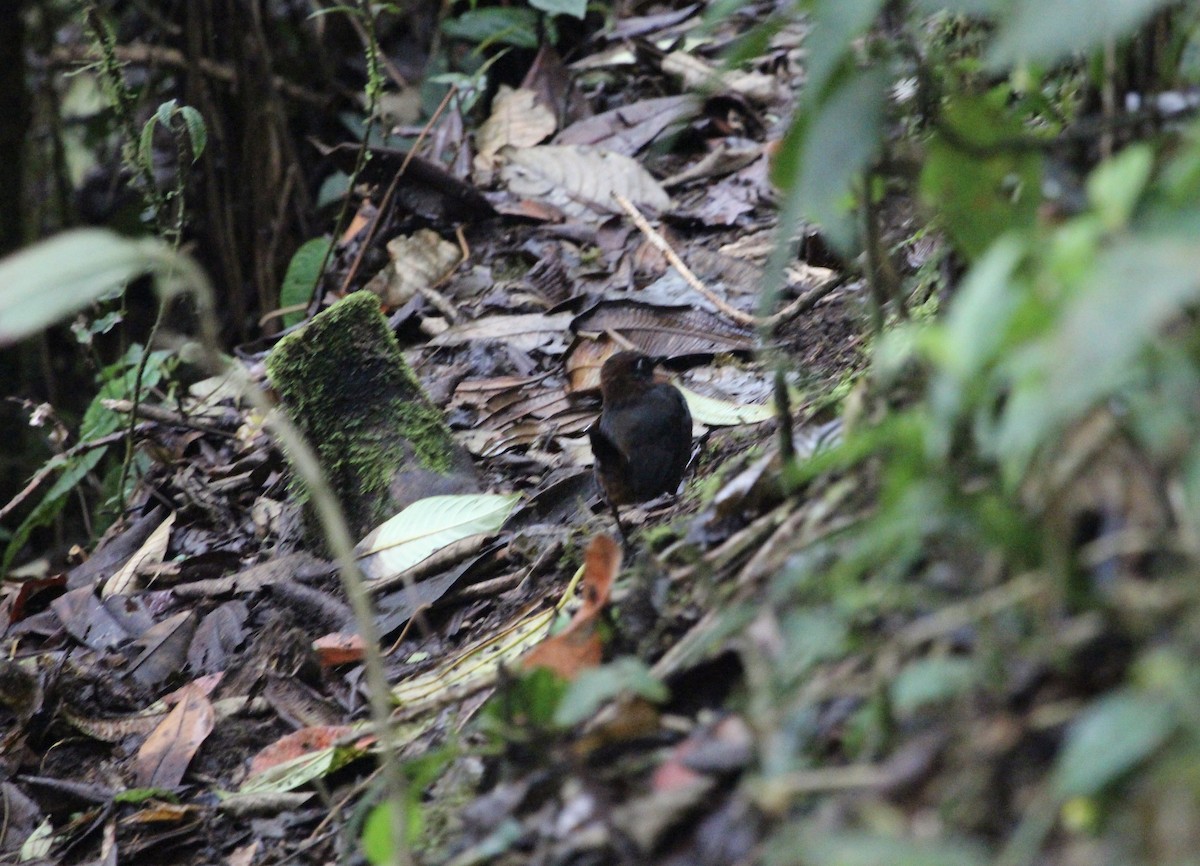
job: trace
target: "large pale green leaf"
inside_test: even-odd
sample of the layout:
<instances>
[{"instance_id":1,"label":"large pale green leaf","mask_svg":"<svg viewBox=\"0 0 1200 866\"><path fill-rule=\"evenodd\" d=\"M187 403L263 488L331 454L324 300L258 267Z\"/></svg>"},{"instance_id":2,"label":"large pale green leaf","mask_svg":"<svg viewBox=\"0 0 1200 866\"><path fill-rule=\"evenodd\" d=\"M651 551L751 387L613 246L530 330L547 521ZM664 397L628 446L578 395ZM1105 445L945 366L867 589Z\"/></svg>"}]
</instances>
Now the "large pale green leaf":
<instances>
[{"instance_id":1,"label":"large pale green leaf","mask_svg":"<svg viewBox=\"0 0 1200 866\"><path fill-rule=\"evenodd\" d=\"M1130 382L1136 373L1139 357L1163 326L1200 298L1200 248L1189 238L1165 237L1131 237L1117 242L1099 254L1088 283L1069 299L1056 328L1024 351L1013 355L1010 366L1018 383L1006 405L999 449L1015 474L1046 436L1070 421L1099 400Z\"/></svg>"},{"instance_id":2,"label":"large pale green leaf","mask_svg":"<svg viewBox=\"0 0 1200 866\"><path fill-rule=\"evenodd\" d=\"M662 703L670 696L666 686L654 676L644 662L631 656L624 656L602 666L585 670L571 683L556 709L554 719L557 724L564 727L571 727L593 716L603 704L625 693L633 694L655 703Z\"/></svg>"},{"instance_id":3,"label":"large pale green leaf","mask_svg":"<svg viewBox=\"0 0 1200 866\"><path fill-rule=\"evenodd\" d=\"M1087 51L1101 46L1107 41L1129 33L1158 9L1171 5L1169 0L1014 0L1008 5L1010 11L1002 15L999 30L989 58L994 67L1025 61L1049 63L1074 53Z\"/></svg>"},{"instance_id":4,"label":"large pale green leaf","mask_svg":"<svg viewBox=\"0 0 1200 866\"><path fill-rule=\"evenodd\" d=\"M1106 229L1113 231L1123 227L1128 223L1151 175L1153 164L1153 151L1148 144L1136 144L1125 148L1122 152L1098 166L1088 178L1087 187L1089 200Z\"/></svg>"},{"instance_id":5,"label":"large pale green leaf","mask_svg":"<svg viewBox=\"0 0 1200 866\"><path fill-rule=\"evenodd\" d=\"M26 337L85 307L89 304L120 289L132 279L153 270L160 271L174 259L184 268L181 257L177 257L167 245L155 239L130 240L103 229L80 229L64 233L13 254L0 261L0 346Z\"/></svg>"},{"instance_id":6,"label":"large pale green leaf","mask_svg":"<svg viewBox=\"0 0 1200 866\"><path fill-rule=\"evenodd\" d=\"M587 0L529 0L529 6L552 15L557 14L562 14L581 19L586 15Z\"/></svg>"},{"instance_id":7,"label":"large pale green leaf","mask_svg":"<svg viewBox=\"0 0 1200 866\"><path fill-rule=\"evenodd\" d=\"M470 536L494 531L500 527L520 498L520 494L471 494L435 496L417 501L371 532L356 548L360 566L369 579L401 572L450 544Z\"/></svg>"},{"instance_id":8,"label":"large pale green leaf","mask_svg":"<svg viewBox=\"0 0 1200 866\"><path fill-rule=\"evenodd\" d=\"M907 665L891 684L891 697L897 711L902 714L910 713L926 705L954 697L972 686L976 679L975 663L970 658L934 657L918 660Z\"/></svg>"},{"instance_id":9,"label":"large pale green leaf","mask_svg":"<svg viewBox=\"0 0 1200 866\"><path fill-rule=\"evenodd\" d=\"M876 835L863 832L805 832L789 828L775 837L769 844L764 862L773 866L781 866L802 863L806 866L982 866L989 861L977 847L950 839L914 840L882 834Z\"/></svg>"},{"instance_id":10,"label":"large pale green leaf","mask_svg":"<svg viewBox=\"0 0 1200 866\"><path fill-rule=\"evenodd\" d=\"M709 426L731 426L760 423L772 419L775 415L775 410L772 404L741 404L703 396L684 387L678 388L684 396L694 421Z\"/></svg>"},{"instance_id":11,"label":"large pale green leaf","mask_svg":"<svg viewBox=\"0 0 1200 866\"><path fill-rule=\"evenodd\" d=\"M1173 708L1165 701L1152 696L1125 691L1108 695L1095 703L1072 725L1056 767L1055 785L1057 792L1064 797L1093 795L1134 767L1160 747L1175 729L1177 721Z\"/></svg>"}]
</instances>

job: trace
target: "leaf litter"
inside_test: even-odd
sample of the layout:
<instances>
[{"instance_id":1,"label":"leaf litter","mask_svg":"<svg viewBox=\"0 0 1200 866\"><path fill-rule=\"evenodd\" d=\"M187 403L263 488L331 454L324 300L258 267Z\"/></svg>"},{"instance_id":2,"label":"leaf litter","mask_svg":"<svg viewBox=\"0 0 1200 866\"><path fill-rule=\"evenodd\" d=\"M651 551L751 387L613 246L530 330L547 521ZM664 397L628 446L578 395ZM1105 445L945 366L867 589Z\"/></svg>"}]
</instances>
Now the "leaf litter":
<instances>
[{"instance_id":1,"label":"leaf litter","mask_svg":"<svg viewBox=\"0 0 1200 866\"><path fill-rule=\"evenodd\" d=\"M744 722L734 714L722 725L706 721L731 686L711 671L728 670L734 638L746 626L702 589L701 574L729 573L737 593L749 593L764 546L782 548L788 526L809 538L828 530L832 517L763 492L775 420L762 337L714 309L697 309L698 296L680 280L659 285L653 302L640 295L669 266L648 255L637 231L609 231L610 259L595 258L598 227L625 220L615 192L654 217L680 216L673 234L711 252L773 227L775 218L765 171L706 159L703 153L649 151L683 128L718 147L742 148L741 131L720 131L697 93L661 97L653 80L638 80L623 105L605 105L557 134L543 92L516 88L494 102L473 154L493 201L518 195L543 206L563 228L497 217L476 186L431 159L380 151L372 162L356 225L339 239L316 293L323 305L371 280L357 262L374 254L378 293L422 382L471 449L496 501L525 501L510 518L437 537L432 524L418 532L399 514L392 553L422 538L422 548L376 568L381 577L427 568L378 592L378 603L404 756L413 759L492 717L486 697L509 689L516 671L545 663L580 680L543 757L563 773L559 821L582 802L577 784L598 781L562 762L571 748L587 762L611 751L632 759L645 738L675 740L680 746L651 784L618 807L614 826L650 851L683 816L701 808L709 821L726 820L740 801L722 786L746 761L710 758L682 782L685 754L703 748L745 750ZM198 384L140 433L150 466L126 516L67 577L69 593L46 584L5 634L34 668L47 698L31 703L12 736L19 748L44 746L47 726L84 733L49 754L42 775L238 795L221 808L299 817L297 800L253 798L321 783L349 793L370 773L373 744L359 726L364 704L361 655L332 566L308 534L283 455L236 388L217 380ZM596 375L606 355L630 346L666 359L674 372L740 370L738 376L697 376L689 396L697 421L712 427L682 498L632 515L647 532L623 568L610 548L603 567L578 568L582 549L604 548L611 528L592 481L584 432L598 411ZM857 368L858 301L846 288L772 334L773 348L805 351L809 381L796 381L794 421L802 433L816 412L808 400ZM218 816L211 803L186 795L198 811L178 814L138 842L137 851L167 850L182 838L197 844ZM672 54L666 71L756 100L779 98L757 74L733 79ZM708 210L675 206L659 180L670 175L724 203ZM712 286L731 300L757 297L759 272L727 270ZM729 484L748 491L712 518L698 488ZM537 836L538 793L513 804L502 816ZM58 844L81 839L65 807L42 805ZM463 816L458 844L464 853L491 838L489 825ZM515 266L534 291L488 294L478 290L510 278ZM638 30L678 26L675 14L637 21ZM456 238L452 223L477 219L490 228ZM561 631L582 579L587 601ZM363 542L364 562L382 556L375 533ZM759 468L748 482L732 471L752 456ZM761 269L766 247L747 255ZM518 783L531 768L512 765ZM580 823L601 829L594 812Z\"/></svg>"}]
</instances>

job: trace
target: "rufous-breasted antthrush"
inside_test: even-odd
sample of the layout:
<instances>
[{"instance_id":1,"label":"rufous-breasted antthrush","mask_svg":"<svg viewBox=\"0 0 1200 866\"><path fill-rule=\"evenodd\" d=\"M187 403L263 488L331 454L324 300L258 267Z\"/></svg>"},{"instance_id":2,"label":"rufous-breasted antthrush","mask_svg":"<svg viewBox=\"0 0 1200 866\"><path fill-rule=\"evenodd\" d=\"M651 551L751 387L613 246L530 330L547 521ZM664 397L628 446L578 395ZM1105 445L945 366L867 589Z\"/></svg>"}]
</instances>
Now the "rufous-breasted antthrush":
<instances>
[{"instance_id":1,"label":"rufous-breasted antthrush","mask_svg":"<svg viewBox=\"0 0 1200 866\"><path fill-rule=\"evenodd\" d=\"M602 410L598 420L587 430L595 460L595 475L616 518L621 535L625 534L617 510L618 506L647 501L663 494L676 492L687 468L692 447L692 419L682 392L669 383L655 381L655 361L635 351L623 351L608 357L600 370Z\"/></svg>"}]
</instances>

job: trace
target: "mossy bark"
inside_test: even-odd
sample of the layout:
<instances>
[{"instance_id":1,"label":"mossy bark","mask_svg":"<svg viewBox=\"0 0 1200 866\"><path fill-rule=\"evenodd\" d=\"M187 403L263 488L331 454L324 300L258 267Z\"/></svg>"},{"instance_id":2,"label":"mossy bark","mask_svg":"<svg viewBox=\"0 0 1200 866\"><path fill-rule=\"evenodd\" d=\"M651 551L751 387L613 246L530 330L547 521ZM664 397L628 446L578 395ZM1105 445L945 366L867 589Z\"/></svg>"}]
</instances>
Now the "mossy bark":
<instances>
[{"instance_id":1,"label":"mossy bark","mask_svg":"<svg viewBox=\"0 0 1200 866\"><path fill-rule=\"evenodd\" d=\"M479 485L470 457L452 438L441 412L428 401L379 310L378 298L370 292L356 292L319 314L302 329L280 340L267 359L267 373L287 412L317 452L331 487L341 502L352 531L361 536L412 502L427 496L477 490Z\"/></svg>"}]
</instances>

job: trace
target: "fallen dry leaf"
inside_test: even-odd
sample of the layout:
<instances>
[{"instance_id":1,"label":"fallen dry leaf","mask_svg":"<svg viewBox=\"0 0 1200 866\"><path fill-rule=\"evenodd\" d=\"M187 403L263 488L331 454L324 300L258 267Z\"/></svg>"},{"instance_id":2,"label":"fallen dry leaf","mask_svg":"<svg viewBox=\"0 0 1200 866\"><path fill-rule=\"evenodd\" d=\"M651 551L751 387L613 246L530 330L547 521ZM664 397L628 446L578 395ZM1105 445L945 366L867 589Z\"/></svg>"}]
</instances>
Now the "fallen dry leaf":
<instances>
[{"instance_id":1,"label":"fallen dry leaf","mask_svg":"<svg viewBox=\"0 0 1200 866\"><path fill-rule=\"evenodd\" d=\"M388 308L397 308L411 300L418 292L432 288L444 280L462 262L462 252L458 245L445 240L437 233L429 229L420 229L410 236L398 236L387 242L387 250L392 262L365 286L378 295Z\"/></svg>"},{"instance_id":2,"label":"fallen dry leaf","mask_svg":"<svg viewBox=\"0 0 1200 866\"><path fill-rule=\"evenodd\" d=\"M497 154L506 145L524 149L539 144L555 131L557 123L554 113L541 102L533 90L524 88L514 89L506 85L501 85L493 101L492 113L476 133L477 154L474 161L476 173L488 174L498 166Z\"/></svg>"},{"instance_id":3,"label":"fallen dry leaf","mask_svg":"<svg viewBox=\"0 0 1200 866\"><path fill-rule=\"evenodd\" d=\"M780 91L779 82L772 76L758 72L720 71L704 61L683 51L674 51L663 57L662 68L665 73L679 77L687 90L735 92L757 103L769 103L777 97Z\"/></svg>"},{"instance_id":4,"label":"fallen dry leaf","mask_svg":"<svg viewBox=\"0 0 1200 866\"><path fill-rule=\"evenodd\" d=\"M353 726L345 725L312 727L299 730L285 736L259 751L252 760L248 772L248 776L256 776L277 765L291 761L309 754L331 748L345 736L355 730ZM374 742L373 736L364 736L356 744L357 748L365 749Z\"/></svg>"},{"instance_id":5,"label":"fallen dry leaf","mask_svg":"<svg viewBox=\"0 0 1200 866\"><path fill-rule=\"evenodd\" d=\"M363 657L364 647L361 635L355 634L333 633L317 639L313 644L317 659L322 668L329 668L344 664L360 662Z\"/></svg>"},{"instance_id":6,"label":"fallen dry leaf","mask_svg":"<svg viewBox=\"0 0 1200 866\"><path fill-rule=\"evenodd\" d=\"M601 662L602 646L596 628L597 619L610 598L612 584L620 568L622 557L620 546L608 535L599 535L592 540L585 555L585 569L582 587L583 603L566 628L535 646L523 659L522 664L526 669L547 668L567 680L572 680L584 669L597 666Z\"/></svg>"},{"instance_id":7,"label":"fallen dry leaf","mask_svg":"<svg viewBox=\"0 0 1200 866\"><path fill-rule=\"evenodd\" d=\"M180 783L193 757L213 729L215 716L212 704L200 687L188 688L182 699L150 735L139 750L135 762L136 784L140 787L173 788Z\"/></svg>"},{"instance_id":8,"label":"fallen dry leaf","mask_svg":"<svg viewBox=\"0 0 1200 866\"><path fill-rule=\"evenodd\" d=\"M633 156L662 133L670 125L689 119L699 113L702 103L693 93L642 100L631 105L621 106L580 121L563 130L555 139L555 143L563 145L574 144L602 146L608 151Z\"/></svg>"},{"instance_id":9,"label":"fallen dry leaf","mask_svg":"<svg viewBox=\"0 0 1200 866\"><path fill-rule=\"evenodd\" d=\"M621 211L613 196L616 192L634 203L660 214L671 207L671 199L658 182L636 161L622 154L582 145L545 145L523 149L504 147L500 154L508 162L500 170L500 176L511 193L549 203L578 221L595 223Z\"/></svg>"},{"instance_id":10,"label":"fallen dry leaf","mask_svg":"<svg viewBox=\"0 0 1200 866\"><path fill-rule=\"evenodd\" d=\"M142 545L116 573L106 581L101 592L101 598L106 599L114 595L124 595L129 594L139 588L135 582L140 570L163 561L167 549L171 530L176 518L176 512L171 512L154 530Z\"/></svg>"}]
</instances>

